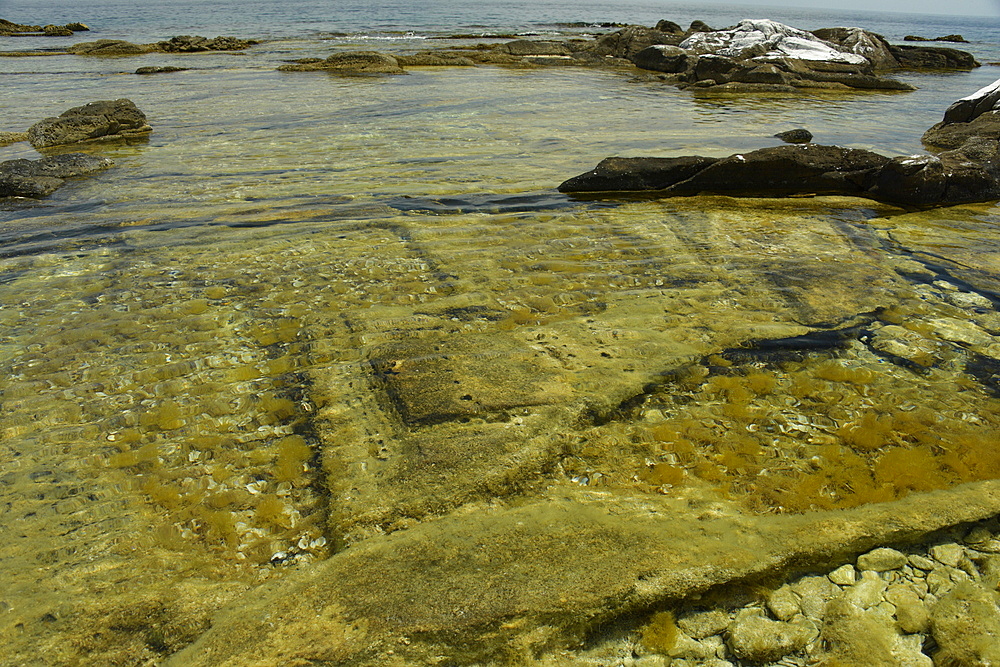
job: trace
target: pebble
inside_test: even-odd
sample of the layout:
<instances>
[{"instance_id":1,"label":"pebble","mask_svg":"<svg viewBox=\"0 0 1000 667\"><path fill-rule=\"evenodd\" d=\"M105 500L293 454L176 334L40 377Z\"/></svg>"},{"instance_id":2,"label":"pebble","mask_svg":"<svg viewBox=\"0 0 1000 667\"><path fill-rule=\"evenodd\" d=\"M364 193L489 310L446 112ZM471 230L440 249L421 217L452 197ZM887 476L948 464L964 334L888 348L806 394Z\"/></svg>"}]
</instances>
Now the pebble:
<instances>
[{"instance_id":1,"label":"pebble","mask_svg":"<svg viewBox=\"0 0 1000 667\"><path fill-rule=\"evenodd\" d=\"M950 544L944 544L936 545L930 548L929 553L933 559L944 565L954 568L958 566L965 554L964 548L960 545L952 543Z\"/></svg>"},{"instance_id":2,"label":"pebble","mask_svg":"<svg viewBox=\"0 0 1000 667\"><path fill-rule=\"evenodd\" d=\"M783 621L788 621L800 612L799 598L787 584L770 593L767 598L767 607L776 618Z\"/></svg>"},{"instance_id":3,"label":"pebble","mask_svg":"<svg viewBox=\"0 0 1000 667\"><path fill-rule=\"evenodd\" d=\"M804 576L790 586L800 597L800 608L803 614L811 619L822 620L827 602L842 591L825 576Z\"/></svg>"},{"instance_id":4,"label":"pebble","mask_svg":"<svg viewBox=\"0 0 1000 667\"><path fill-rule=\"evenodd\" d=\"M857 562L858 569L863 571L868 570L878 572L882 572L899 569L906 565L908 561L906 555L899 551L889 548L878 548L858 557Z\"/></svg>"},{"instance_id":5,"label":"pebble","mask_svg":"<svg viewBox=\"0 0 1000 667\"><path fill-rule=\"evenodd\" d=\"M853 565L849 564L845 564L829 573L828 576L831 582L841 586L849 586L854 584L857 580L857 573Z\"/></svg>"},{"instance_id":6,"label":"pebble","mask_svg":"<svg viewBox=\"0 0 1000 667\"><path fill-rule=\"evenodd\" d=\"M862 572L861 579L852 586L846 589L844 593L844 598L861 609L868 609L877 605L883 600L882 596L888 585L875 572L867 570Z\"/></svg>"},{"instance_id":7,"label":"pebble","mask_svg":"<svg viewBox=\"0 0 1000 667\"><path fill-rule=\"evenodd\" d=\"M911 566L919 570L930 571L934 569L935 563L930 559L920 555L914 554L908 555L908 561Z\"/></svg>"}]
</instances>

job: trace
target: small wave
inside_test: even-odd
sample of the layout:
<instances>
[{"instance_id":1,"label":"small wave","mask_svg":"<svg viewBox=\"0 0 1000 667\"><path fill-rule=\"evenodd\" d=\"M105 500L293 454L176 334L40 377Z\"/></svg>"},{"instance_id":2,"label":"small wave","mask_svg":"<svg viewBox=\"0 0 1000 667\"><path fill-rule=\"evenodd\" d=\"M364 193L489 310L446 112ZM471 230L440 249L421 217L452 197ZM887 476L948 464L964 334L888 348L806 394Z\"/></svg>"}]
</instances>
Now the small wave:
<instances>
[{"instance_id":1,"label":"small wave","mask_svg":"<svg viewBox=\"0 0 1000 667\"><path fill-rule=\"evenodd\" d=\"M431 36L410 31L399 33L330 33L324 36L320 39L329 40L349 40L372 41L406 41L431 39Z\"/></svg>"}]
</instances>

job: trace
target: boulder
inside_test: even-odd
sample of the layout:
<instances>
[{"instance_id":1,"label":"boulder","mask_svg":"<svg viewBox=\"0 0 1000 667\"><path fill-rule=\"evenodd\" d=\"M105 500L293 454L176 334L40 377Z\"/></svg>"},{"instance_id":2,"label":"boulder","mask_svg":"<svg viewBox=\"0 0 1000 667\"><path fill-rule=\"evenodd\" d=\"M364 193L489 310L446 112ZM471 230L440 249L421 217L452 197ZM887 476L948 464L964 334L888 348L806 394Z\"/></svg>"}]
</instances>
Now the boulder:
<instances>
[{"instance_id":1,"label":"boulder","mask_svg":"<svg viewBox=\"0 0 1000 667\"><path fill-rule=\"evenodd\" d=\"M721 159L695 157L659 159L645 158L613 158L603 161L595 170L569 180L559 186L562 192L581 192L612 189L608 185L635 186L614 188L620 190L640 190L653 189L676 195L706 192L733 194L754 194L758 196L777 196L800 193L858 194L864 192L869 184L872 172L888 163L891 159L868 151L829 146L805 145L770 147ZM616 174L627 174L625 178L609 178ZM646 188L645 183L657 186Z\"/></svg>"},{"instance_id":2,"label":"boulder","mask_svg":"<svg viewBox=\"0 0 1000 667\"><path fill-rule=\"evenodd\" d=\"M71 153L54 156L48 156L35 161L24 159L11 160L0 163L0 197L23 197L38 198L50 194L63 184L65 179L90 174L113 166L113 162L108 159L77 153Z\"/></svg>"},{"instance_id":3,"label":"boulder","mask_svg":"<svg viewBox=\"0 0 1000 667\"><path fill-rule=\"evenodd\" d=\"M678 45L684 36L671 32L665 32L652 28L641 26L630 26L598 38L594 46L589 50L602 56L612 56L620 58L632 59L636 54L650 46L657 45Z\"/></svg>"},{"instance_id":4,"label":"boulder","mask_svg":"<svg viewBox=\"0 0 1000 667\"><path fill-rule=\"evenodd\" d=\"M957 49L941 47L931 47L907 45L890 45L889 49L893 56L899 63L901 68L915 70L928 70L955 69L968 70L981 66L972 54Z\"/></svg>"},{"instance_id":5,"label":"boulder","mask_svg":"<svg viewBox=\"0 0 1000 667\"><path fill-rule=\"evenodd\" d=\"M636 66L642 69L670 73L678 73L686 71L693 59L686 51L676 46L660 44L647 47L633 56L632 61Z\"/></svg>"},{"instance_id":6,"label":"boulder","mask_svg":"<svg viewBox=\"0 0 1000 667\"><path fill-rule=\"evenodd\" d=\"M696 156L673 158L629 158L611 157L601 161L595 169L568 180L559 186L560 192L596 192L647 191L664 190L679 182L684 181L713 163L716 159Z\"/></svg>"},{"instance_id":7,"label":"boulder","mask_svg":"<svg viewBox=\"0 0 1000 667\"><path fill-rule=\"evenodd\" d=\"M889 44L883 36L855 27L822 29L811 32L820 39L837 45L841 50L863 56L868 60L875 69L893 69L898 67L899 63L892 54Z\"/></svg>"},{"instance_id":8,"label":"boulder","mask_svg":"<svg viewBox=\"0 0 1000 667\"><path fill-rule=\"evenodd\" d=\"M946 110L943 121L945 124L958 123L967 123L974 120L983 114L987 112L1000 110L1000 79L971 94L956 101Z\"/></svg>"},{"instance_id":9,"label":"boulder","mask_svg":"<svg viewBox=\"0 0 1000 667\"><path fill-rule=\"evenodd\" d=\"M35 149L99 140L119 140L148 135L152 128L147 123L145 115L130 100L121 99L113 101L100 101L69 109L58 117L44 119L28 129L28 140Z\"/></svg>"},{"instance_id":10,"label":"boulder","mask_svg":"<svg viewBox=\"0 0 1000 667\"><path fill-rule=\"evenodd\" d=\"M348 75L387 74L403 74L404 72L397 59L390 55L373 51L350 51L336 53L321 61L315 62L304 62L278 67L279 71L328 71Z\"/></svg>"},{"instance_id":11,"label":"boulder","mask_svg":"<svg viewBox=\"0 0 1000 667\"><path fill-rule=\"evenodd\" d=\"M818 38L813 34L774 21L763 20L745 20L730 29L692 34L681 43L680 47L700 54L713 54L742 59L764 56L777 57L789 57L805 60L817 60L865 65L869 62L864 56L839 50L833 45Z\"/></svg>"},{"instance_id":12,"label":"boulder","mask_svg":"<svg viewBox=\"0 0 1000 667\"><path fill-rule=\"evenodd\" d=\"M683 34L685 30L679 25L673 21L665 20L659 20L654 29L661 32Z\"/></svg>"}]
</instances>

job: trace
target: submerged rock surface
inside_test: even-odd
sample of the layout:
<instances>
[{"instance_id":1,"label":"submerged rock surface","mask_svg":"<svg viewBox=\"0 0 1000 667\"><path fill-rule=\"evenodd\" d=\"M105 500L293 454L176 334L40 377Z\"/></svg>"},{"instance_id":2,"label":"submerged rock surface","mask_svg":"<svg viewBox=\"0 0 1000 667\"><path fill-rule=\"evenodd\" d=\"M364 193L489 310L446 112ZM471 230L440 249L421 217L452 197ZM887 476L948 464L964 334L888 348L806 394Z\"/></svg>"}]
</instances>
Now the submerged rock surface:
<instances>
[{"instance_id":1,"label":"submerged rock surface","mask_svg":"<svg viewBox=\"0 0 1000 667\"><path fill-rule=\"evenodd\" d=\"M110 159L91 156L77 153L45 157L34 161L23 159L0 162L0 197L23 197L38 198L52 193L62 185L67 178L82 176L106 169L114 165Z\"/></svg>"}]
</instances>

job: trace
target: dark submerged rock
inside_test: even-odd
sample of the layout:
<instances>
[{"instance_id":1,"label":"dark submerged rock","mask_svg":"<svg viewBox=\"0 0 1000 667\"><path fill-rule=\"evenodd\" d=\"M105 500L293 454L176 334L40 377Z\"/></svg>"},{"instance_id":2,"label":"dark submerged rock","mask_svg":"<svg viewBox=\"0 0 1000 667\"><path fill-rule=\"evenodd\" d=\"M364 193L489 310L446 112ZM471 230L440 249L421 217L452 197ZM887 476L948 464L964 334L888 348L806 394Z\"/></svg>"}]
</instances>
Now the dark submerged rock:
<instances>
[{"instance_id":1,"label":"dark submerged rock","mask_svg":"<svg viewBox=\"0 0 1000 667\"><path fill-rule=\"evenodd\" d=\"M13 160L0 163L0 197L21 197L38 198L50 194L62 185L67 178L82 176L106 169L114 165L110 159L76 153L48 156L35 161L24 159Z\"/></svg>"},{"instance_id":2,"label":"dark submerged rock","mask_svg":"<svg viewBox=\"0 0 1000 667\"><path fill-rule=\"evenodd\" d=\"M385 74L403 74L404 72L397 59L390 55L373 51L350 51L336 53L319 62L303 62L278 67L279 71L327 71L350 75Z\"/></svg>"},{"instance_id":3,"label":"dark submerged rock","mask_svg":"<svg viewBox=\"0 0 1000 667\"><path fill-rule=\"evenodd\" d=\"M629 191L663 190L679 182L684 181L716 161L714 158L693 156L674 158L629 158L611 157L601 161L595 169L568 180L558 187L561 192Z\"/></svg>"},{"instance_id":4,"label":"dark submerged rock","mask_svg":"<svg viewBox=\"0 0 1000 667\"><path fill-rule=\"evenodd\" d=\"M32 126L28 131L28 139L33 147L40 148L98 140L118 140L147 135L151 130L144 115L130 100L121 99L113 101L100 101L73 108L54 118L48 118Z\"/></svg>"},{"instance_id":5,"label":"dark submerged rock","mask_svg":"<svg viewBox=\"0 0 1000 667\"><path fill-rule=\"evenodd\" d=\"M142 75L146 75L187 71L188 68L169 66L148 66L136 69L135 74Z\"/></svg>"},{"instance_id":6,"label":"dark submerged rock","mask_svg":"<svg viewBox=\"0 0 1000 667\"><path fill-rule=\"evenodd\" d=\"M72 45L67 50L70 54L81 55L104 56L125 56L146 54L154 50L151 46L137 44L121 40L100 39L92 42L83 42Z\"/></svg>"}]
</instances>

